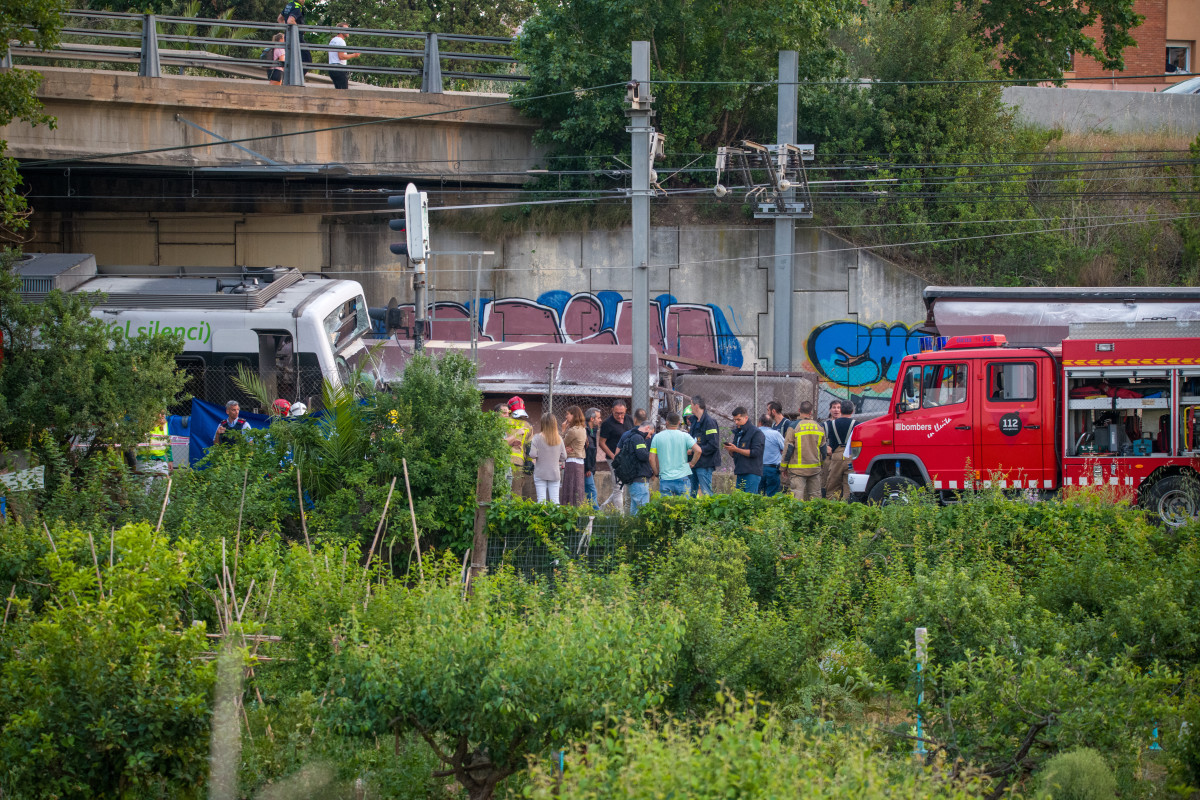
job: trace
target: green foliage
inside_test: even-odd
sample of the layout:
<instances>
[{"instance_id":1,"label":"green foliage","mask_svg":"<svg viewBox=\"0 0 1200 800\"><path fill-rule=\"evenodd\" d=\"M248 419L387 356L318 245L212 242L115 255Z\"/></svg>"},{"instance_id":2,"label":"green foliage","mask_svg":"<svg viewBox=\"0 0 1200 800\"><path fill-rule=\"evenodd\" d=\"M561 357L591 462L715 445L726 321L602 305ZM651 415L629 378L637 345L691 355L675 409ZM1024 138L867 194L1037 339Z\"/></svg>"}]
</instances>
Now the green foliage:
<instances>
[{"instance_id":1,"label":"green foliage","mask_svg":"<svg viewBox=\"0 0 1200 800\"><path fill-rule=\"evenodd\" d=\"M1134 12L1134 0L1096 0L1083 5L1067 0L1031 4L1018 0L970 0L960 5L974 17L974 31L988 47L998 53L1001 69L1014 77L1041 80L1060 80L1064 71L1071 68L1070 54L1095 58L1103 70L1124 70L1123 50L1137 45L1130 31L1140 25L1144 18ZM1098 42L1085 30L1099 22L1100 35ZM932 0L941 5L945 0Z\"/></svg>"},{"instance_id":2,"label":"green foliage","mask_svg":"<svg viewBox=\"0 0 1200 800\"><path fill-rule=\"evenodd\" d=\"M7 261L0 265L0 329L3 333L5 353L0 366L0 448L66 451L73 438L89 443L86 453L112 445L136 445L158 422L159 417L182 389L185 377L177 373L173 357L183 349L180 335L168 332L157 336L129 337L89 314L93 301L89 296L52 291L41 304L23 304L16 293L20 282Z\"/></svg>"},{"instance_id":3,"label":"green foliage","mask_svg":"<svg viewBox=\"0 0 1200 800\"><path fill-rule=\"evenodd\" d=\"M1117 796L1117 781L1102 755L1091 747L1079 747L1060 754L1049 760L1038 775L1040 789L1038 797L1047 800L1112 800Z\"/></svg>"},{"instance_id":4,"label":"green foliage","mask_svg":"<svg viewBox=\"0 0 1200 800\"><path fill-rule=\"evenodd\" d=\"M638 713L659 703L682 633L678 614L665 605L643 602L625 572L603 579L572 572L559 577L554 593L503 574L475 580L467 597L456 580L432 579L411 588L393 587L394 612L384 630L351 624L331 689L337 698L342 730L362 735L414 731L422 735L473 798L487 798L502 779L522 768L527 754L538 754L590 729L613 713Z\"/></svg>"},{"instance_id":5,"label":"green foliage","mask_svg":"<svg viewBox=\"0 0 1200 800\"><path fill-rule=\"evenodd\" d=\"M391 392L378 394L374 407L368 410L372 438L367 454L379 482L389 476L399 476L398 493L404 481L403 463L406 462L418 525L424 541L462 553L470 546L475 506L477 472L481 460L491 457L497 466L506 462L509 453L503 442L503 422L497 414L483 410L482 398L476 385L474 364L462 355L451 353L440 358L418 355L407 363L401 383ZM507 491L501 468L495 470L493 496ZM397 539L411 539L411 531L405 523L393 536ZM398 495L392 502L403 502Z\"/></svg>"},{"instance_id":6,"label":"green foliage","mask_svg":"<svg viewBox=\"0 0 1200 800\"><path fill-rule=\"evenodd\" d=\"M0 6L0 40L5 46L33 44L40 49L50 49L57 41L62 22L61 15L68 5L62 0L24 0L16 3L6 3ZM0 129L17 120L30 124L54 126L54 119L44 114L36 93L41 76L33 71L10 69L0 71ZM7 142L0 138L0 239L12 241L17 240L15 232L25 228L28 206L20 190L21 180L17 172L15 160L6 156ZM7 297L0 305L8 303Z\"/></svg>"},{"instance_id":7,"label":"green foliage","mask_svg":"<svg viewBox=\"0 0 1200 800\"><path fill-rule=\"evenodd\" d=\"M655 83L655 106L671 151L695 152L774 131L775 91L734 83L776 79L778 50L793 49L801 52L801 80L827 74L835 57L825 34L845 18L849 5L839 0L805 0L798 2L759 0L739 5L735 14L723 6L679 0L633 3L622 0L587 0L565 4L545 0L536 0L532 17L523 25L516 50L531 79L516 93L525 99L520 108L547 123L541 135L560 152L576 157L617 155L630 149L623 106L624 88L630 73L630 40L648 40L651 44L651 76ZM700 82L683 86L670 81Z\"/></svg>"},{"instance_id":8,"label":"green foliage","mask_svg":"<svg viewBox=\"0 0 1200 800\"><path fill-rule=\"evenodd\" d=\"M176 603L191 574L188 559L144 525L123 527L113 534L113 562L92 561L88 539L77 531L59 529L57 549L42 558L52 586L50 602L36 615L27 600L18 600L17 618L8 620L0 654L0 750L5 766L0 778L4 793L20 797L200 797L206 771L208 694L213 678L211 666L198 658L208 647L204 629L180 618Z\"/></svg>"},{"instance_id":9,"label":"green foliage","mask_svg":"<svg viewBox=\"0 0 1200 800\"><path fill-rule=\"evenodd\" d=\"M571 746L565 754L566 769L562 774L541 762L533 762L528 796L538 800L564 797L576 800L616 800L653 797L672 797L702 800L737 797L752 800L787 797L844 798L894 796L967 800L982 788L976 779L955 783L939 779L932 770L909 766L880 754L870 741L839 737L812 740L789 734L779 720L748 702L743 704L717 697L721 707L695 723L670 719L651 727L635 717L596 732Z\"/></svg>"}]
</instances>

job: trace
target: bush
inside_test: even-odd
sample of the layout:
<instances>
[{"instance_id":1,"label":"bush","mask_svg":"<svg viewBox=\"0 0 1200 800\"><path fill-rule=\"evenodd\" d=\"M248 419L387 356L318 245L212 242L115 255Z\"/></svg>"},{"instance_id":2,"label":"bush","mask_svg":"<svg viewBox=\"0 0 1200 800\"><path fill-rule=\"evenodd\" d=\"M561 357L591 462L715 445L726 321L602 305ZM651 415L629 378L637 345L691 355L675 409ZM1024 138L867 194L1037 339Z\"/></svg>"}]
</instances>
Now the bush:
<instances>
[{"instance_id":1,"label":"bush","mask_svg":"<svg viewBox=\"0 0 1200 800\"><path fill-rule=\"evenodd\" d=\"M965 800L976 797L980 787L976 781L950 782L938 779L933 772L888 758L865 740L837 735L818 740L792 735L769 713L751 703L728 702L719 697L720 708L693 725L671 718L658 725L649 725L631 718L572 745L565 755L566 771L536 763L532 766L527 796L537 800L568 798L572 800L640 800L644 798L686 798L690 800L804 798L835 800L884 796L924 798L928 800Z\"/></svg>"},{"instance_id":2,"label":"bush","mask_svg":"<svg viewBox=\"0 0 1200 800\"><path fill-rule=\"evenodd\" d=\"M1048 800L1111 800L1116 797L1117 784L1115 776L1099 752L1089 747L1080 747L1060 754L1049 760L1038 776L1038 798Z\"/></svg>"},{"instance_id":3,"label":"bush","mask_svg":"<svg viewBox=\"0 0 1200 800\"><path fill-rule=\"evenodd\" d=\"M0 791L12 797L192 797L201 795L207 766L209 717L208 696L213 680L212 665L198 658L208 647L204 628L183 622L175 608L190 574L187 559L144 525L124 527L113 534L114 563L92 562L86 537L75 531L58 531L57 550L43 559L54 589L40 616L33 616L24 600L16 621L9 619L0 654L0 759L6 766L0 774ZM73 555L81 550L90 554L86 561Z\"/></svg>"}]
</instances>

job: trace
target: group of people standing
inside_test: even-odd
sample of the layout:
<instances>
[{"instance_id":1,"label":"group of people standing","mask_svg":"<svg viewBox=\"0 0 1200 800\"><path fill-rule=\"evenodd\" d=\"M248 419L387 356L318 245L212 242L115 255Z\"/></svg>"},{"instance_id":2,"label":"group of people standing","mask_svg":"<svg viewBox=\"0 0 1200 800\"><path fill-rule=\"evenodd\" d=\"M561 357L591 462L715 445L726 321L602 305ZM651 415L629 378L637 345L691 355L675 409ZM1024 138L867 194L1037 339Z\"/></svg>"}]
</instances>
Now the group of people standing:
<instances>
[{"instance_id":1,"label":"group of people standing","mask_svg":"<svg viewBox=\"0 0 1200 800\"><path fill-rule=\"evenodd\" d=\"M618 488L628 489L631 513L650 500L649 482L656 475L663 495L712 495L713 474L721 465L722 451L731 456L736 490L767 495L789 490L800 501L824 496L834 499L848 498L849 442L855 424L851 402L833 401L826 421L816 422L812 402L801 402L794 420L784 415L782 405L773 399L754 425L745 406L732 411L733 427L723 442L720 428L701 396L694 396L681 414L671 411L664 416L665 427L657 432L642 408L630 415L625 402L617 400L606 420L599 409L569 406L562 426L553 413L543 414L534 430L520 396L494 407L508 424L505 442L509 447L513 494L555 504L598 505L595 476L601 452Z\"/></svg>"},{"instance_id":2,"label":"group of people standing","mask_svg":"<svg viewBox=\"0 0 1200 800\"><path fill-rule=\"evenodd\" d=\"M348 52L341 49L346 47L346 34L339 31L329 40L328 62L330 67L327 71L334 87L338 89L347 89L349 84L348 59L358 58L361 54ZM286 51L283 45L285 38L285 33L277 33L273 38L274 47L264 51L263 57L267 58L268 52L273 65L268 71L268 80L271 84L278 85L282 84L284 76L283 64L286 59ZM281 24L298 25L305 25L306 0L288 0L282 12L278 15L277 22ZM311 53L307 50L302 50L302 59L306 62L311 62ZM340 29L349 28L349 23L341 22L334 26Z\"/></svg>"}]
</instances>

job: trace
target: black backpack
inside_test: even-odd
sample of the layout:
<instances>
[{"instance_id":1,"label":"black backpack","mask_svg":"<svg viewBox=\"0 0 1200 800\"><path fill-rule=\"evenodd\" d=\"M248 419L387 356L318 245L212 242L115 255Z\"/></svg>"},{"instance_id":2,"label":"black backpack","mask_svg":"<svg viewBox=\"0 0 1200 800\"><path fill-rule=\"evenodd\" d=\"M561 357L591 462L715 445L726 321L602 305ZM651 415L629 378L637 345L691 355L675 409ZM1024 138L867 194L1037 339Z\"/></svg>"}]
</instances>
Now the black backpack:
<instances>
[{"instance_id":1,"label":"black backpack","mask_svg":"<svg viewBox=\"0 0 1200 800\"><path fill-rule=\"evenodd\" d=\"M624 446L620 448L612 464L613 475L620 484L627 485L640 477L640 463L635 454L634 436L626 437Z\"/></svg>"}]
</instances>

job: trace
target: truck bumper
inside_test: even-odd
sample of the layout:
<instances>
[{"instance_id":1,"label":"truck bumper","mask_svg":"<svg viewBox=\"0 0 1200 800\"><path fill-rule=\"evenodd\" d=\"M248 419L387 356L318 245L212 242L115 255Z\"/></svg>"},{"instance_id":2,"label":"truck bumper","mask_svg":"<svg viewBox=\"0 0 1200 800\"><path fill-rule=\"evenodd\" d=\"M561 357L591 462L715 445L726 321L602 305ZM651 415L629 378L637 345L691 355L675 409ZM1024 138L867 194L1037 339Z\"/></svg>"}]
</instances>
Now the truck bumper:
<instances>
[{"instance_id":1,"label":"truck bumper","mask_svg":"<svg viewBox=\"0 0 1200 800\"><path fill-rule=\"evenodd\" d=\"M849 487L851 494L865 494L869 477L869 474L864 474L851 472L848 476Z\"/></svg>"}]
</instances>

